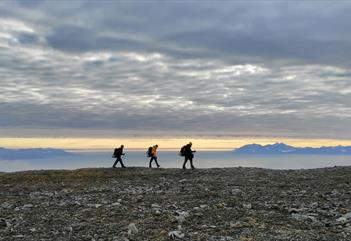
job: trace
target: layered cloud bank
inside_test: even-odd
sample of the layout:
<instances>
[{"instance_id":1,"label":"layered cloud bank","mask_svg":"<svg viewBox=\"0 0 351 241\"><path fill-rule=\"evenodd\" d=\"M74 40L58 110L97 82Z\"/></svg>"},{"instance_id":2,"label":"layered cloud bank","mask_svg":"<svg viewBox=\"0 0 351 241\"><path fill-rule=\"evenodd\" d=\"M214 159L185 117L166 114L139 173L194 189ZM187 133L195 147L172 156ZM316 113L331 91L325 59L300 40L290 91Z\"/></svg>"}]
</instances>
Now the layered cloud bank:
<instances>
[{"instance_id":1,"label":"layered cloud bank","mask_svg":"<svg viewBox=\"0 0 351 241\"><path fill-rule=\"evenodd\" d=\"M47 129L52 130L64 128L71 129L140 130L189 133L193 132L297 136L316 137L351 138L351 134L350 36L346 30L350 21L351 4L347 2L330 2L266 3L220 2L213 3L157 2L72 1L7 1L0 3L0 124L1 128Z\"/></svg>"}]
</instances>

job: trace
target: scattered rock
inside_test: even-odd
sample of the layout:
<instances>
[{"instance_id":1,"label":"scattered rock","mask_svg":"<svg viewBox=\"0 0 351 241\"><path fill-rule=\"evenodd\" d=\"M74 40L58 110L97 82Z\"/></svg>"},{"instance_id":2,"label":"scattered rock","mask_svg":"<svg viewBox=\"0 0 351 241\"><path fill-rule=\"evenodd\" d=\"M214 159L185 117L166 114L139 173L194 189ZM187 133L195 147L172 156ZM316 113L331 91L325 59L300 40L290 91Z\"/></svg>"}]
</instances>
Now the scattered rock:
<instances>
[{"instance_id":1,"label":"scattered rock","mask_svg":"<svg viewBox=\"0 0 351 241\"><path fill-rule=\"evenodd\" d=\"M243 208L247 209L251 209L252 208L252 204L248 203L249 204L245 204L241 205L243 206Z\"/></svg>"},{"instance_id":2,"label":"scattered rock","mask_svg":"<svg viewBox=\"0 0 351 241\"><path fill-rule=\"evenodd\" d=\"M154 209L160 209L161 207L159 204L155 203L150 206Z\"/></svg>"},{"instance_id":3,"label":"scattered rock","mask_svg":"<svg viewBox=\"0 0 351 241\"><path fill-rule=\"evenodd\" d=\"M128 234L131 235L139 233L138 232L138 230L135 224L134 223L130 223L128 226Z\"/></svg>"},{"instance_id":4,"label":"scattered rock","mask_svg":"<svg viewBox=\"0 0 351 241\"><path fill-rule=\"evenodd\" d=\"M291 208L287 211L292 214L293 213L300 213L304 211L304 209Z\"/></svg>"},{"instance_id":5,"label":"scattered rock","mask_svg":"<svg viewBox=\"0 0 351 241\"><path fill-rule=\"evenodd\" d=\"M9 227L8 226L8 224L6 220L2 218L0 218L0 229L3 228Z\"/></svg>"},{"instance_id":6,"label":"scattered rock","mask_svg":"<svg viewBox=\"0 0 351 241\"><path fill-rule=\"evenodd\" d=\"M344 215L336 220L339 222L346 222L351 219L351 212L344 214Z\"/></svg>"},{"instance_id":7,"label":"scattered rock","mask_svg":"<svg viewBox=\"0 0 351 241\"><path fill-rule=\"evenodd\" d=\"M179 224L180 222L180 224L184 222L187 216L188 218L189 214L190 213L183 211L177 211L177 214L179 214L175 217L178 222Z\"/></svg>"},{"instance_id":8,"label":"scattered rock","mask_svg":"<svg viewBox=\"0 0 351 241\"><path fill-rule=\"evenodd\" d=\"M293 219L300 220L310 220L314 222L318 222L318 221L315 217L307 215L293 213L292 215L291 215Z\"/></svg>"},{"instance_id":9,"label":"scattered rock","mask_svg":"<svg viewBox=\"0 0 351 241\"><path fill-rule=\"evenodd\" d=\"M22 206L22 209L29 209L33 208L33 205L31 204L26 204Z\"/></svg>"},{"instance_id":10,"label":"scattered rock","mask_svg":"<svg viewBox=\"0 0 351 241\"><path fill-rule=\"evenodd\" d=\"M347 233L351 234L351 226L348 226L344 228L344 231Z\"/></svg>"},{"instance_id":11,"label":"scattered rock","mask_svg":"<svg viewBox=\"0 0 351 241\"><path fill-rule=\"evenodd\" d=\"M11 208L13 205L6 202L5 202L1 204L1 208L6 209Z\"/></svg>"},{"instance_id":12,"label":"scattered rock","mask_svg":"<svg viewBox=\"0 0 351 241\"><path fill-rule=\"evenodd\" d=\"M236 188L231 190L231 194L236 195L242 192L240 189Z\"/></svg>"},{"instance_id":13,"label":"scattered rock","mask_svg":"<svg viewBox=\"0 0 351 241\"><path fill-rule=\"evenodd\" d=\"M178 230L174 231L170 231L168 234L168 236L172 238L173 239L177 238L181 239L185 237L185 234Z\"/></svg>"},{"instance_id":14,"label":"scattered rock","mask_svg":"<svg viewBox=\"0 0 351 241\"><path fill-rule=\"evenodd\" d=\"M232 241L236 240L235 238L228 236L211 236L207 239L210 241Z\"/></svg>"},{"instance_id":15,"label":"scattered rock","mask_svg":"<svg viewBox=\"0 0 351 241\"><path fill-rule=\"evenodd\" d=\"M129 239L125 237L113 237L113 241L129 241Z\"/></svg>"},{"instance_id":16,"label":"scattered rock","mask_svg":"<svg viewBox=\"0 0 351 241\"><path fill-rule=\"evenodd\" d=\"M238 221L234 223L231 222L230 225L231 228L242 228L244 226L242 222Z\"/></svg>"},{"instance_id":17,"label":"scattered rock","mask_svg":"<svg viewBox=\"0 0 351 241\"><path fill-rule=\"evenodd\" d=\"M102 206L102 204L88 204L87 206L89 207L98 208Z\"/></svg>"}]
</instances>

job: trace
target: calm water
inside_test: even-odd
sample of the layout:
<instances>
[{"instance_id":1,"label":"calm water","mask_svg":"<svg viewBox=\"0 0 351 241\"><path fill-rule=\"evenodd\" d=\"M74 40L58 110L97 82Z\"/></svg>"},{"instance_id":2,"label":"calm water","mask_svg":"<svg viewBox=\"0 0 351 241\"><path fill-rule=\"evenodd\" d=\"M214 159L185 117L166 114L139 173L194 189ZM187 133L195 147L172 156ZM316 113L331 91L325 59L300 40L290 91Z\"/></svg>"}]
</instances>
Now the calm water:
<instances>
[{"instance_id":1,"label":"calm water","mask_svg":"<svg viewBox=\"0 0 351 241\"><path fill-rule=\"evenodd\" d=\"M311 155L239 155L235 154L230 151L201 151L196 153L193 164L198 168L229 167L258 167L274 169L304 169L324 167L341 166L351 165L351 156ZM73 169L91 167L111 167L114 161L111 157L111 151L97 151L95 152L76 152L80 155L65 157L61 157L46 159L18 160L0 160L0 171L6 172L39 169ZM169 168L180 168L183 162L183 158L177 155L178 151L159 151L158 155L160 167ZM148 161L144 151L128 151L123 160L126 166L135 166L148 167Z\"/></svg>"}]
</instances>

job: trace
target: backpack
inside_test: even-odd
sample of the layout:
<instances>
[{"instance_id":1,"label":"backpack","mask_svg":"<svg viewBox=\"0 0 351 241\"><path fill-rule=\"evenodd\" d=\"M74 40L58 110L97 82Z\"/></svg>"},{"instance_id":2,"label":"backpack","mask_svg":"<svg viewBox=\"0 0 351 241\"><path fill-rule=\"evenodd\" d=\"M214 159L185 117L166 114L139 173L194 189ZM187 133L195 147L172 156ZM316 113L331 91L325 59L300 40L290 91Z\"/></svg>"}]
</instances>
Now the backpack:
<instances>
[{"instance_id":1,"label":"backpack","mask_svg":"<svg viewBox=\"0 0 351 241\"><path fill-rule=\"evenodd\" d=\"M118 155L120 151L120 148L116 148L115 147L114 152L112 156L112 157L116 158Z\"/></svg>"},{"instance_id":2,"label":"backpack","mask_svg":"<svg viewBox=\"0 0 351 241\"><path fill-rule=\"evenodd\" d=\"M180 150L179 155L181 156L185 156L185 152L186 146L183 146Z\"/></svg>"},{"instance_id":3,"label":"backpack","mask_svg":"<svg viewBox=\"0 0 351 241\"><path fill-rule=\"evenodd\" d=\"M150 147L149 147L147 152L145 153L147 153L147 157L152 157L152 149L154 148Z\"/></svg>"}]
</instances>

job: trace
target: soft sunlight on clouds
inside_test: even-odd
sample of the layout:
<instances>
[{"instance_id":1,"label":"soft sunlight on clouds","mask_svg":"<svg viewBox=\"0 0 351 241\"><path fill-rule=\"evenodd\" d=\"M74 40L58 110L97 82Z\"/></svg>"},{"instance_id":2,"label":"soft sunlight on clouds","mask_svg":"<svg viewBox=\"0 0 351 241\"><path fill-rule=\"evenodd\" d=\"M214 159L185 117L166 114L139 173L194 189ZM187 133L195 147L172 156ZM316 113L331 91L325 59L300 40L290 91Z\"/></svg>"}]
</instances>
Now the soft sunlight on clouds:
<instances>
[{"instance_id":1,"label":"soft sunlight on clouds","mask_svg":"<svg viewBox=\"0 0 351 241\"><path fill-rule=\"evenodd\" d=\"M0 61L0 128L46 128L54 131L62 128L91 129L140 130L189 133L195 132L239 134L280 135L312 137L317 136L351 138L351 75L350 66L351 44L344 30L350 20L351 4L346 2L336 3L325 1L312 4L301 2L287 6L284 2L270 3L221 2L217 3L153 2L75 1L5 1L0 3Z\"/></svg>"},{"instance_id":2,"label":"soft sunlight on clouds","mask_svg":"<svg viewBox=\"0 0 351 241\"><path fill-rule=\"evenodd\" d=\"M14 20L8 19L0 19L0 26L1 31L8 32L25 32L34 33L34 30L31 28L27 26L22 22Z\"/></svg>"}]
</instances>

